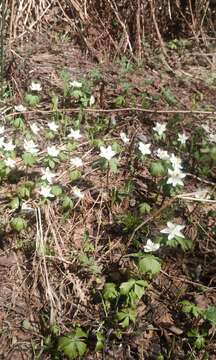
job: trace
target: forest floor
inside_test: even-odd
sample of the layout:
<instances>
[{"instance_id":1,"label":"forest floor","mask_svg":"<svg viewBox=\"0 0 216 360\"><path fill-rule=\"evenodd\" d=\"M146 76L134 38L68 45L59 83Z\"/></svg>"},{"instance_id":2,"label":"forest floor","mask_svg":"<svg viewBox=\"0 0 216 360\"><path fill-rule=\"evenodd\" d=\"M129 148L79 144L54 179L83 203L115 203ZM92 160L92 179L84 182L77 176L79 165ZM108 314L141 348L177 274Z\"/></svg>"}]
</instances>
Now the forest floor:
<instances>
[{"instance_id":1,"label":"forest floor","mask_svg":"<svg viewBox=\"0 0 216 360\"><path fill-rule=\"evenodd\" d=\"M177 359L216 359L216 190L216 98L216 81L214 44L199 50L188 40L173 41L167 44L170 67L163 61L159 51L153 51L146 43L146 60L136 66L125 56L110 63L95 64L69 43L54 40L48 44L42 39L39 43L16 48L12 62L6 73L7 83L1 99L0 154L1 201L0 246L0 359L74 359L80 356L85 359L144 359L148 360Z\"/></svg>"}]
</instances>

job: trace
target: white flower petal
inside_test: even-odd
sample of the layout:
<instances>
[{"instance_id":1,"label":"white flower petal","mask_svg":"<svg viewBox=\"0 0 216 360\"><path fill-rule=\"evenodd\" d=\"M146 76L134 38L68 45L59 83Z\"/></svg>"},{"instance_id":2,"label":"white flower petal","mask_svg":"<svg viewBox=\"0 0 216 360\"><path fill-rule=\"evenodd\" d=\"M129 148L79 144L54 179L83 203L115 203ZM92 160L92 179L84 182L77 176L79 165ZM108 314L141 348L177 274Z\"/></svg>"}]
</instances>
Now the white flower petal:
<instances>
[{"instance_id":1,"label":"white flower petal","mask_svg":"<svg viewBox=\"0 0 216 360\"><path fill-rule=\"evenodd\" d=\"M143 142L139 142L138 147L140 151L142 154L142 155L146 156L145 155L151 154L151 152L150 148L151 144L144 144Z\"/></svg>"},{"instance_id":2,"label":"white flower petal","mask_svg":"<svg viewBox=\"0 0 216 360\"><path fill-rule=\"evenodd\" d=\"M103 146L100 146L100 157L104 158L109 161L116 155L116 152L113 151L111 146L109 145L107 148Z\"/></svg>"}]
</instances>

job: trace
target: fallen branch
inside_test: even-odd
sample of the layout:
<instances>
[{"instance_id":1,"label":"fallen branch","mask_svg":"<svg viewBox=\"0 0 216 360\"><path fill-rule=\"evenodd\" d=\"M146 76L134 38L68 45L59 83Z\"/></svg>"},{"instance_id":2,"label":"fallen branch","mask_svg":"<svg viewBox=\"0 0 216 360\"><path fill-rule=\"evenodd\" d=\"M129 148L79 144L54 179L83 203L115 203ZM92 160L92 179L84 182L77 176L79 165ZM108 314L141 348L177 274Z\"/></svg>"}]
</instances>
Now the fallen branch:
<instances>
[{"instance_id":1,"label":"fallen branch","mask_svg":"<svg viewBox=\"0 0 216 360\"><path fill-rule=\"evenodd\" d=\"M166 110L146 109L134 107L129 107L127 108L106 109L98 108L85 108L81 110L81 111L91 113L108 113L129 112L138 112L154 114L188 114L195 115L216 116L216 111L188 110L177 109L173 110ZM32 110L21 112L15 112L5 115L3 114L5 113L0 112L0 116L4 116L7 117L24 114L37 114L35 113L43 114L47 114L56 112L56 110L42 110L36 109L38 110ZM57 111L58 112L68 112L66 113L72 112L76 113L80 112L80 109L81 108L62 108Z\"/></svg>"}]
</instances>

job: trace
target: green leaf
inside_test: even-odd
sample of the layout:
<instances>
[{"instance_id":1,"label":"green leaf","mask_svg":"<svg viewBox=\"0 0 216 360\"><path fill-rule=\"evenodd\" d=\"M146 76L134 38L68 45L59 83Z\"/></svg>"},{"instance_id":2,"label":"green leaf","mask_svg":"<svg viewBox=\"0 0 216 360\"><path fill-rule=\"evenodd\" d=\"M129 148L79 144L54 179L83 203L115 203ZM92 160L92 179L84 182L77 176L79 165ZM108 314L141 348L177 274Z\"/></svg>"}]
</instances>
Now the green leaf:
<instances>
[{"instance_id":1,"label":"green leaf","mask_svg":"<svg viewBox=\"0 0 216 360\"><path fill-rule=\"evenodd\" d=\"M61 195L62 193L62 188L60 186L56 185L55 185L51 187L51 190L52 194L56 196L57 197Z\"/></svg>"},{"instance_id":2,"label":"green leaf","mask_svg":"<svg viewBox=\"0 0 216 360\"><path fill-rule=\"evenodd\" d=\"M65 195L64 197L63 195L62 202L62 206L64 210L72 209L74 206L74 204L71 198L70 197Z\"/></svg>"},{"instance_id":3,"label":"green leaf","mask_svg":"<svg viewBox=\"0 0 216 360\"><path fill-rule=\"evenodd\" d=\"M134 323L135 323L137 315L137 313L135 309L131 308L125 308L117 313L117 318L120 323L120 325L124 328L128 327L130 321Z\"/></svg>"},{"instance_id":4,"label":"green leaf","mask_svg":"<svg viewBox=\"0 0 216 360\"><path fill-rule=\"evenodd\" d=\"M185 238L179 237L175 237L174 239L170 240L167 241L166 245L173 247L181 246L179 247L181 247L183 251L187 251L191 249L193 245L193 242L190 240Z\"/></svg>"},{"instance_id":5,"label":"green leaf","mask_svg":"<svg viewBox=\"0 0 216 360\"><path fill-rule=\"evenodd\" d=\"M61 336L58 341L58 351L62 351L66 357L67 356L70 359L74 359L85 354L87 347L86 341L87 335L83 330L79 328L74 331L75 332L70 333L65 336Z\"/></svg>"},{"instance_id":6,"label":"green leaf","mask_svg":"<svg viewBox=\"0 0 216 360\"><path fill-rule=\"evenodd\" d=\"M81 178L81 172L78 170L73 170L75 171L71 171L69 175L70 179L71 182L75 181Z\"/></svg>"},{"instance_id":7,"label":"green leaf","mask_svg":"<svg viewBox=\"0 0 216 360\"><path fill-rule=\"evenodd\" d=\"M22 158L24 162L25 165L27 166L31 166L35 165L36 161L37 163L37 158L32 154L28 152L25 152L22 156Z\"/></svg>"},{"instance_id":8,"label":"green leaf","mask_svg":"<svg viewBox=\"0 0 216 360\"><path fill-rule=\"evenodd\" d=\"M109 165L110 169L113 173L117 173L118 169L117 164L117 160L116 159L112 159L109 161Z\"/></svg>"},{"instance_id":9,"label":"green leaf","mask_svg":"<svg viewBox=\"0 0 216 360\"><path fill-rule=\"evenodd\" d=\"M139 212L142 214L148 214L151 210L151 206L149 204L144 202L144 203L139 204Z\"/></svg>"},{"instance_id":10,"label":"green leaf","mask_svg":"<svg viewBox=\"0 0 216 360\"><path fill-rule=\"evenodd\" d=\"M187 333L187 335L189 338L193 338L195 339L193 343L194 347L199 350L202 349L205 345L205 336L209 335L206 333L208 332L202 331L204 332L200 333L199 332L197 329L193 329Z\"/></svg>"},{"instance_id":11,"label":"green leaf","mask_svg":"<svg viewBox=\"0 0 216 360\"><path fill-rule=\"evenodd\" d=\"M120 294L123 295L127 295L135 284L137 282L133 279L128 280L127 282L123 282L120 287Z\"/></svg>"},{"instance_id":12,"label":"green leaf","mask_svg":"<svg viewBox=\"0 0 216 360\"><path fill-rule=\"evenodd\" d=\"M194 304L187 300L184 300L179 303L182 305L182 311L187 314L191 314L196 318L202 314L203 310L198 307Z\"/></svg>"},{"instance_id":13,"label":"green leaf","mask_svg":"<svg viewBox=\"0 0 216 360\"><path fill-rule=\"evenodd\" d=\"M205 320L207 320L215 326L216 326L216 307L214 306L209 306L207 310L204 311L204 316Z\"/></svg>"},{"instance_id":14,"label":"green leaf","mask_svg":"<svg viewBox=\"0 0 216 360\"><path fill-rule=\"evenodd\" d=\"M117 96L114 100L114 104L117 106L121 106L125 104L125 100L124 96L121 95Z\"/></svg>"},{"instance_id":15,"label":"green leaf","mask_svg":"<svg viewBox=\"0 0 216 360\"><path fill-rule=\"evenodd\" d=\"M154 275L161 271L161 265L158 258L152 255L146 255L140 259L138 263L138 267L141 273L150 273L148 274Z\"/></svg>"},{"instance_id":16,"label":"green leaf","mask_svg":"<svg viewBox=\"0 0 216 360\"><path fill-rule=\"evenodd\" d=\"M29 188L27 186L23 185L23 186L18 187L17 191L16 191L18 196L22 199L26 199L24 198L28 199L30 197L30 193L31 193Z\"/></svg>"},{"instance_id":17,"label":"green leaf","mask_svg":"<svg viewBox=\"0 0 216 360\"><path fill-rule=\"evenodd\" d=\"M145 292L145 288L144 287L137 284L135 284L134 291L138 298L139 299L141 299Z\"/></svg>"},{"instance_id":18,"label":"green leaf","mask_svg":"<svg viewBox=\"0 0 216 360\"><path fill-rule=\"evenodd\" d=\"M15 128L19 129L23 129L25 128L25 124L22 118L18 117L16 118L15 118L12 124Z\"/></svg>"},{"instance_id":19,"label":"green leaf","mask_svg":"<svg viewBox=\"0 0 216 360\"><path fill-rule=\"evenodd\" d=\"M19 197L16 197L12 199L9 205L11 209L13 209L14 210L19 208L20 200L19 202Z\"/></svg>"},{"instance_id":20,"label":"green leaf","mask_svg":"<svg viewBox=\"0 0 216 360\"><path fill-rule=\"evenodd\" d=\"M110 300L115 299L118 295L118 291L116 289L116 285L113 283L106 283L104 287L103 294L104 299L106 300Z\"/></svg>"},{"instance_id":21,"label":"green leaf","mask_svg":"<svg viewBox=\"0 0 216 360\"><path fill-rule=\"evenodd\" d=\"M37 106L40 102L40 97L37 95L30 94L26 94L25 96L25 100L28 105L33 107Z\"/></svg>"},{"instance_id":22,"label":"green leaf","mask_svg":"<svg viewBox=\"0 0 216 360\"><path fill-rule=\"evenodd\" d=\"M102 351L104 347L105 338L103 334L102 334L99 330L96 334L97 341L95 349L97 351Z\"/></svg>"},{"instance_id":23,"label":"green leaf","mask_svg":"<svg viewBox=\"0 0 216 360\"><path fill-rule=\"evenodd\" d=\"M152 176L156 177L160 177L164 175L165 175L166 171L161 161L156 161L152 163L150 167L150 172Z\"/></svg>"},{"instance_id":24,"label":"green leaf","mask_svg":"<svg viewBox=\"0 0 216 360\"><path fill-rule=\"evenodd\" d=\"M177 104L177 100L169 88L162 88L161 93L164 98L169 105L175 105Z\"/></svg>"},{"instance_id":25,"label":"green leaf","mask_svg":"<svg viewBox=\"0 0 216 360\"><path fill-rule=\"evenodd\" d=\"M10 225L12 229L18 232L19 232L27 228L27 224L26 220L20 217L17 217L15 218L10 221Z\"/></svg>"}]
</instances>

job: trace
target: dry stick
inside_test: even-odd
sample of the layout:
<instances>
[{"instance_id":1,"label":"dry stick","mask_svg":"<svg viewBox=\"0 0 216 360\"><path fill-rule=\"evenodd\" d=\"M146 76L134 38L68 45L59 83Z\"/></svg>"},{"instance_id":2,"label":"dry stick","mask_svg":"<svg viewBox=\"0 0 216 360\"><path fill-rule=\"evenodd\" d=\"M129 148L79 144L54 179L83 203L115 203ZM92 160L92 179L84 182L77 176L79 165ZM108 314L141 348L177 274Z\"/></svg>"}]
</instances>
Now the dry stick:
<instances>
[{"instance_id":1,"label":"dry stick","mask_svg":"<svg viewBox=\"0 0 216 360\"><path fill-rule=\"evenodd\" d=\"M109 113L128 112L132 111L134 112L138 112L154 114L176 114L207 115L216 116L216 111L188 110L181 110L183 109L175 110L163 110L149 109L145 109L134 107L129 107L127 108L108 109L96 108L88 108L82 109L83 112L94 113ZM47 114L55 112L55 110L41 110L37 109L39 110L32 110L21 112L14 112L3 116L5 117L5 118L18 115L25 114L37 114L35 113L43 114ZM80 111L80 109L78 108L62 108L57 110L60 112L72 112L76 113ZM4 115L1 112L0 113L0 115Z\"/></svg>"},{"instance_id":2,"label":"dry stick","mask_svg":"<svg viewBox=\"0 0 216 360\"><path fill-rule=\"evenodd\" d=\"M192 285L198 287L203 288L210 291L215 290L216 290L216 287L209 287L197 282L194 282L185 278L177 277L170 275L164 271L162 270L160 270L160 274L161 273L167 277L173 280L173 281L177 279L178 280Z\"/></svg>"},{"instance_id":3,"label":"dry stick","mask_svg":"<svg viewBox=\"0 0 216 360\"><path fill-rule=\"evenodd\" d=\"M39 23L50 7L51 5L51 3L50 3L43 12L38 19L34 21L29 27L29 28L19 35L20 36L14 37L14 39L10 42L12 43L16 40L22 38L27 32L31 31L34 26L38 23Z\"/></svg>"}]
</instances>

